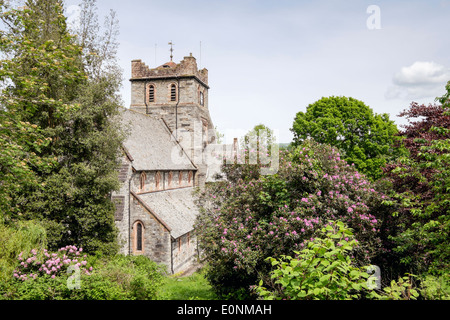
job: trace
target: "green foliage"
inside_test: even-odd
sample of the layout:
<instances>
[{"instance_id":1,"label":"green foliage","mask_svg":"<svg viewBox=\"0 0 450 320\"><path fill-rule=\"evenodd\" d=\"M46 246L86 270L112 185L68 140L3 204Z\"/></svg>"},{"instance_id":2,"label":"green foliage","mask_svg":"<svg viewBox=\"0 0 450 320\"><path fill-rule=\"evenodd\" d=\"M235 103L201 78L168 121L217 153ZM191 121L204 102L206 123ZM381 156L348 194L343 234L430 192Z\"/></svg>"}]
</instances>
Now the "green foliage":
<instances>
[{"instance_id":1,"label":"green foliage","mask_svg":"<svg viewBox=\"0 0 450 320\"><path fill-rule=\"evenodd\" d=\"M25 280L16 280L9 288L8 292L4 296L9 299L34 300L148 300L155 299L158 290L162 283L163 277L162 268L144 256L127 256L117 255L117 256L106 258L90 257L89 261L95 261L94 269L90 274L82 272L80 275L80 288L71 288L68 284L73 274L63 272L58 274L54 277L47 275L43 275Z\"/></svg>"},{"instance_id":2,"label":"green foliage","mask_svg":"<svg viewBox=\"0 0 450 320\"><path fill-rule=\"evenodd\" d=\"M45 249L47 241L46 232L40 223L33 221L22 221L13 226L8 226L0 223L0 293L1 291L0 299L7 298L7 294L13 280L13 272L17 265L17 258L21 252L28 252L34 248Z\"/></svg>"},{"instance_id":3,"label":"green foliage","mask_svg":"<svg viewBox=\"0 0 450 320\"><path fill-rule=\"evenodd\" d=\"M157 298L159 300L214 300L216 297L210 285L205 277L206 273L206 269L202 269L189 276L185 277L169 276L165 277L163 284L158 291Z\"/></svg>"},{"instance_id":4,"label":"green foliage","mask_svg":"<svg viewBox=\"0 0 450 320\"><path fill-rule=\"evenodd\" d=\"M406 117L409 122L402 134L404 143L411 155L407 158L399 158L397 162L387 165L385 169L387 184L386 188L396 201L391 204L395 211L394 215L386 220L386 227L391 230L385 245L394 251L397 256L390 260L392 264L396 263L405 268L409 268L413 273L418 274L429 272L439 274L449 269L450 253L450 192L450 119L447 106L427 105L412 103L409 109L405 110L401 115Z\"/></svg>"},{"instance_id":5,"label":"green foliage","mask_svg":"<svg viewBox=\"0 0 450 320\"><path fill-rule=\"evenodd\" d=\"M420 289L419 289L421 297L427 300L450 300L450 275L447 270L441 276L425 275L421 281Z\"/></svg>"},{"instance_id":6,"label":"green foliage","mask_svg":"<svg viewBox=\"0 0 450 320\"><path fill-rule=\"evenodd\" d=\"M331 96L333 97L323 98L308 106L306 113L302 112L297 113L291 130L294 134L294 143L298 144L311 137L318 142L332 145L344 152L345 160L350 164L354 163L359 172L366 174L370 178L376 180L382 176L382 167L392 158L403 153L404 149L394 148L394 142L400 139L395 135L398 131L396 126L387 114L378 115L362 102L353 98Z\"/></svg>"},{"instance_id":7,"label":"green foliage","mask_svg":"<svg viewBox=\"0 0 450 320\"><path fill-rule=\"evenodd\" d=\"M267 300L343 300L364 299L387 300L416 300L419 296L419 289L415 287L413 280L414 276L408 274L397 281L392 280L389 285L380 290L370 286L372 276L368 272L370 267L358 267L353 255L354 249L358 247L358 243L355 239L352 232L340 221L330 221L329 225L321 230L321 236L309 242L307 248L295 253L296 257L284 256L279 259L271 258L267 259L275 269L270 272L271 279L265 281L268 288L264 287L264 280L260 281L258 286L254 287L260 298ZM434 290L435 284L430 279L424 290L432 295L437 295ZM442 289L438 292L442 295Z\"/></svg>"},{"instance_id":8,"label":"green foliage","mask_svg":"<svg viewBox=\"0 0 450 320\"><path fill-rule=\"evenodd\" d=\"M101 278L109 281L112 283L117 283L120 287L122 292L126 293L128 299L145 300L149 300L156 299L158 289L163 284L163 268L144 256L128 256L118 255L112 258L107 258L106 262L99 266L96 274Z\"/></svg>"},{"instance_id":9,"label":"green foliage","mask_svg":"<svg viewBox=\"0 0 450 320\"><path fill-rule=\"evenodd\" d=\"M392 280L390 286L383 288L383 295L374 295L378 298L382 300L416 300L419 296L419 292L414 288L413 283L413 275L407 275L398 279L398 281Z\"/></svg>"},{"instance_id":10,"label":"green foliage","mask_svg":"<svg viewBox=\"0 0 450 320\"><path fill-rule=\"evenodd\" d=\"M255 289L262 298L269 300L282 300L286 299L293 300L332 300L355 299L362 297L360 291L367 288L367 280L369 276L364 268L357 267L355 259L350 256L352 252L358 244L350 230L340 221L330 223L321 230L321 235L308 243L307 248L295 253L296 257L284 256L279 259L267 258L275 269L270 272L272 281L269 289L263 288L263 279Z\"/></svg>"},{"instance_id":11,"label":"green foliage","mask_svg":"<svg viewBox=\"0 0 450 320\"><path fill-rule=\"evenodd\" d=\"M122 75L115 62L115 39L117 22L113 14L104 37L97 37L98 30L83 19L83 37L71 35L67 29L62 0L27 0L25 8L15 9L2 2L1 18L6 28L1 33L0 44L4 58L0 67L0 80L3 86L0 103L0 144L7 152L0 155L0 178L6 182L0 185L0 206L3 220L31 219L43 221L47 231L49 248L54 250L65 245L76 244L91 252L100 249L112 254L117 251L116 232L114 221L114 206L109 197L110 193L119 187L117 172L120 147L124 137L117 118L120 99L117 95ZM89 21L95 21L94 2L88 1L91 6L84 6L83 17L90 16Z\"/></svg>"},{"instance_id":12,"label":"green foliage","mask_svg":"<svg viewBox=\"0 0 450 320\"><path fill-rule=\"evenodd\" d=\"M200 247L210 267L207 276L218 296L237 299L250 297L249 287L270 272L264 260L268 257L278 258L300 250L326 226L329 220L341 220L352 229L359 244L354 253L355 259L362 265L371 264L371 260L382 253L379 236L381 221L379 217L385 214L388 207L382 203L388 198L375 190L373 184L340 157L340 153L334 148L311 141L307 141L289 153L281 152L279 168L277 175L262 176L256 165L243 165L231 164L223 167L227 180L209 186L200 196L200 206L203 210L196 223Z\"/></svg>"},{"instance_id":13,"label":"green foliage","mask_svg":"<svg viewBox=\"0 0 450 320\"><path fill-rule=\"evenodd\" d=\"M263 124L258 124L243 137L241 143L241 148L249 150L267 150L270 154L271 147L275 142L276 137L274 136L274 132L269 128Z\"/></svg>"}]
</instances>

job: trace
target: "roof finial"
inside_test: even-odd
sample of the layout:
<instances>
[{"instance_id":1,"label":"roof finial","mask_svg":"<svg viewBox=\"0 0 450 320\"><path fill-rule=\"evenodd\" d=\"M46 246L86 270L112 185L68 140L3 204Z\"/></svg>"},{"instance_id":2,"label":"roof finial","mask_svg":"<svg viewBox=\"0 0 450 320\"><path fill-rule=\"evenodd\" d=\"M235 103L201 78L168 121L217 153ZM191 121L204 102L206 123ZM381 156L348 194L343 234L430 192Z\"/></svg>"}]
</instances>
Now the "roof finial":
<instances>
[{"instance_id":1,"label":"roof finial","mask_svg":"<svg viewBox=\"0 0 450 320\"><path fill-rule=\"evenodd\" d=\"M173 50L174 52L173 47L173 43L171 40L168 44L171 46L170 49L171 54L170 57L170 61L173 61Z\"/></svg>"}]
</instances>

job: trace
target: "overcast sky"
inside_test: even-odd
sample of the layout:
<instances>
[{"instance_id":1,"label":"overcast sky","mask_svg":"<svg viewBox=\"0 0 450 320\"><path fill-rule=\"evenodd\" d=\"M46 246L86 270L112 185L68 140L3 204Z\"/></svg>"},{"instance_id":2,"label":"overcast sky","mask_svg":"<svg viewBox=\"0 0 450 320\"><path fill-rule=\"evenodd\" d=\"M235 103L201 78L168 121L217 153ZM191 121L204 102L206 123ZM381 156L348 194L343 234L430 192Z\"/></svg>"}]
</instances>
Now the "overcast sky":
<instances>
[{"instance_id":1,"label":"overcast sky","mask_svg":"<svg viewBox=\"0 0 450 320\"><path fill-rule=\"evenodd\" d=\"M120 25L119 61L124 72L122 96L126 108L130 106L130 90L131 60L140 59L153 68L170 60L168 41L174 42L174 62L178 62L191 53L196 57L199 65L209 70L209 108L213 122L229 141L235 136L241 136L257 124L262 123L276 131L280 142L291 142L293 136L290 130L297 112L306 110L307 106L323 97L334 95L352 97L364 102L377 113L388 113L397 124L406 123L396 116L414 101L421 103L433 103L436 96L444 94L446 82L450 80L450 0L420 1L360 1L241 0L98 0L99 17L103 17L112 9L117 12ZM66 0L66 7L69 13L73 12L80 0Z\"/></svg>"}]
</instances>

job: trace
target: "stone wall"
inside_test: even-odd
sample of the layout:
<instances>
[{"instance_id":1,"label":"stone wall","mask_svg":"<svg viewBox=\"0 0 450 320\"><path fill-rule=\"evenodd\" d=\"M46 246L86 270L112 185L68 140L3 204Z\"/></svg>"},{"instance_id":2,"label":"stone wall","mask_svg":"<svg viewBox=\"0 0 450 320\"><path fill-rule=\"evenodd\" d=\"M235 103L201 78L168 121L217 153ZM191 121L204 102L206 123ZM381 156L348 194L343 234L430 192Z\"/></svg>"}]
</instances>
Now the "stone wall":
<instances>
[{"instance_id":1,"label":"stone wall","mask_svg":"<svg viewBox=\"0 0 450 320\"><path fill-rule=\"evenodd\" d=\"M193 233L189 233L184 235L179 238L172 241L173 268L173 274L183 272L190 268L197 263L198 256L197 243L197 239Z\"/></svg>"},{"instance_id":2,"label":"stone wall","mask_svg":"<svg viewBox=\"0 0 450 320\"><path fill-rule=\"evenodd\" d=\"M140 59L132 60L131 73L132 79L146 78L153 77L164 77L176 75L192 75L196 77L205 84L208 85L208 70L205 68L199 70L195 59L190 53L190 56L186 56L179 64L172 63L163 65L156 68L151 69L144 63Z\"/></svg>"},{"instance_id":3,"label":"stone wall","mask_svg":"<svg viewBox=\"0 0 450 320\"><path fill-rule=\"evenodd\" d=\"M195 172L188 170L177 170L169 171L160 170L154 171L137 172L132 176L131 181L131 191L138 193L136 194L167 190L180 188L191 187L194 185ZM169 184L169 180L170 174L172 177Z\"/></svg>"},{"instance_id":4,"label":"stone wall","mask_svg":"<svg viewBox=\"0 0 450 320\"><path fill-rule=\"evenodd\" d=\"M166 79L149 79L132 81L131 86L131 109L145 113L153 107L158 107L165 106L174 107L177 105L197 106L196 107L208 109L208 89L191 77L186 77L178 79L174 78ZM171 101L171 85L177 85L177 96L179 99L175 101ZM149 87L151 84L154 88L154 101L149 101ZM201 91L203 94L203 105L201 104L200 93Z\"/></svg>"},{"instance_id":5,"label":"stone wall","mask_svg":"<svg viewBox=\"0 0 450 320\"><path fill-rule=\"evenodd\" d=\"M129 181L132 175L132 171L131 164L128 158L125 155L122 159L122 165L119 174L119 179L121 183L120 190L112 193L112 199L116 206L115 221L116 226L119 232L118 242L120 247L119 252L122 254L129 254L129 216L128 212L129 208L129 201L130 197L129 188Z\"/></svg>"},{"instance_id":6,"label":"stone wall","mask_svg":"<svg viewBox=\"0 0 450 320\"><path fill-rule=\"evenodd\" d=\"M132 225L131 226L131 240L132 254L137 255L141 254L146 256L157 263L167 265L169 273L171 266L171 239L170 232L152 215L149 212L142 203L133 196L131 198L131 204L130 213ZM143 237L143 247L141 251L136 250L136 224L141 222L144 228Z\"/></svg>"}]
</instances>

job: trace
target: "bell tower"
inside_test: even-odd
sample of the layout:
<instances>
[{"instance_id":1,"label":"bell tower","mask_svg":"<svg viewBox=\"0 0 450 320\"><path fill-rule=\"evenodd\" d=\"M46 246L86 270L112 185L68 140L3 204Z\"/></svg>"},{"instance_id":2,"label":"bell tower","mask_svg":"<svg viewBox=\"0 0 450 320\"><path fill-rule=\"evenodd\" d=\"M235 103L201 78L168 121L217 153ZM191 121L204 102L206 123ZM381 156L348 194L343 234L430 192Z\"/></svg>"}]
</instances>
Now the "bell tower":
<instances>
[{"instance_id":1,"label":"bell tower","mask_svg":"<svg viewBox=\"0 0 450 320\"><path fill-rule=\"evenodd\" d=\"M196 59L190 54L177 64L171 60L158 67L150 68L140 60L132 60L131 65L131 102L130 109L156 117L162 118L188 154L195 165L199 167L199 175L207 174L200 169L202 162L202 153L207 145L215 142L216 137L214 127L210 116L208 98L209 94L208 71L205 67L199 71ZM201 175L197 180L201 182Z\"/></svg>"}]
</instances>

